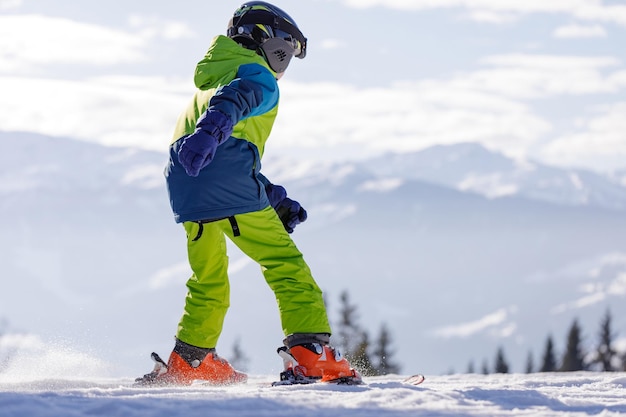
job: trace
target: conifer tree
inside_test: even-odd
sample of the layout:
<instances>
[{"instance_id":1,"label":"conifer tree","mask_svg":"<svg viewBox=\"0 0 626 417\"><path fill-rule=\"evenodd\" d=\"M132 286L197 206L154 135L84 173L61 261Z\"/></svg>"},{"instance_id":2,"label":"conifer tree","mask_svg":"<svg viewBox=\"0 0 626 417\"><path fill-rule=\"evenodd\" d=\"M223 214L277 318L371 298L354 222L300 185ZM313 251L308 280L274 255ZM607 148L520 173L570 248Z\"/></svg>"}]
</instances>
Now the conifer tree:
<instances>
[{"instance_id":1,"label":"conifer tree","mask_svg":"<svg viewBox=\"0 0 626 417\"><path fill-rule=\"evenodd\" d=\"M494 372L497 373L509 373L509 366L505 358L504 351L503 347L499 347L497 351L495 364L494 368Z\"/></svg>"},{"instance_id":2,"label":"conifer tree","mask_svg":"<svg viewBox=\"0 0 626 417\"><path fill-rule=\"evenodd\" d=\"M337 332L344 356L352 363L354 367L364 375L373 375L376 373L369 355L370 342L368 333L362 329L358 322L357 306L352 304L347 291L343 291L340 296L340 319Z\"/></svg>"},{"instance_id":3,"label":"conifer tree","mask_svg":"<svg viewBox=\"0 0 626 417\"><path fill-rule=\"evenodd\" d=\"M567 347L563 357L562 363L559 371L565 372L585 370L584 355L581 345L581 330L576 318L572 324L568 333L567 342Z\"/></svg>"},{"instance_id":4,"label":"conifer tree","mask_svg":"<svg viewBox=\"0 0 626 417\"><path fill-rule=\"evenodd\" d=\"M528 354L527 358L526 365L525 369L527 374L533 373L534 371L534 360L533 356L532 351L529 351Z\"/></svg>"},{"instance_id":5,"label":"conifer tree","mask_svg":"<svg viewBox=\"0 0 626 417\"><path fill-rule=\"evenodd\" d=\"M483 360L482 368L481 370L483 375L488 375L490 373L489 370L487 360L485 360L487 359Z\"/></svg>"},{"instance_id":6,"label":"conifer tree","mask_svg":"<svg viewBox=\"0 0 626 417\"><path fill-rule=\"evenodd\" d=\"M468 365L467 372L465 372L469 374L473 374L475 373L475 369L474 362L475 361L471 360Z\"/></svg>"},{"instance_id":7,"label":"conifer tree","mask_svg":"<svg viewBox=\"0 0 626 417\"><path fill-rule=\"evenodd\" d=\"M350 357L356 351L363 340L363 331L358 323L359 317L357 311L357 306L351 303L349 295L347 291L343 291L340 295L340 303L339 320L337 334L339 339L339 343L346 357Z\"/></svg>"},{"instance_id":8,"label":"conifer tree","mask_svg":"<svg viewBox=\"0 0 626 417\"><path fill-rule=\"evenodd\" d=\"M241 348L240 338L237 338L234 343L232 356L229 360L232 366L236 369L245 372L248 370L248 366L249 360L247 356L246 356Z\"/></svg>"},{"instance_id":9,"label":"conifer tree","mask_svg":"<svg viewBox=\"0 0 626 417\"><path fill-rule=\"evenodd\" d=\"M547 339L544 354L542 360L542 364L540 368L540 372L554 372L556 369L556 361L555 357L553 340L550 334Z\"/></svg>"},{"instance_id":10,"label":"conifer tree","mask_svg":"<svg viewBox=\"0 0 626 417\"><path fill-rule=\"evenodd\" d=\"M596 349L594 362L598 364L603 372L611 372L616 370L613 364L614 360L617 356L617 353L613 347L613 341L615 336L612 332L611 325L612 319L610 311L607 309L606 313L601 323L600 338L598 345Z\"/></svg>"},{"instance_id":11,"label":"conifer tree","mask_svg":"<svg viewBox=\"0 0 626 417\"><path fill-rule=\"evenodd\" d=\"M380 332L373 354L376 362L375 370L377 374L381 375L392 374L396 374L400 373L400 366L394 363L392 359L394 353L391 349L391 334L386 324L382 324Z\"/></svg>"}]
</instances>

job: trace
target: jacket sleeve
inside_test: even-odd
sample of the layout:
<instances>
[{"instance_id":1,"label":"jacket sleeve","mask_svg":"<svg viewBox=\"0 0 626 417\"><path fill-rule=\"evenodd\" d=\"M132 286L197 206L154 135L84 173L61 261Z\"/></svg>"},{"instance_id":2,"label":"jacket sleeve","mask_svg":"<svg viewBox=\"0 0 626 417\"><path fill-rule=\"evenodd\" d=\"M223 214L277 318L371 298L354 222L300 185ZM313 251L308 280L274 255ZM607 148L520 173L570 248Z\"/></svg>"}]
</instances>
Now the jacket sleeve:
<instances>
[{"instance_id":1,"label":"jacket sleeve","mask_svg":"<svg viewBox=\"0 0 626 417\"><path fill-rule=\"evenodd\" d=\"M228 84L219 88L213 97L209 100L209 109L217 110L230 117L234 125L240 121L248 117L260 115L266 113L277 105L279 97L279 92L277 82L274 76L269 70L258 64L246 64L239 67L237 77Z\"/></svg>"},{"instance_id":2,"label":"jacket sleeve","mask_svg":"<svg viewBox=\"0 0 626 417\"><path fill-rule=\"evenodd\" d=\"M266 187L269 185L273 185L263 174L259 172L257 175L257 177L264 187Z\"/></svg>"}]
</instances>

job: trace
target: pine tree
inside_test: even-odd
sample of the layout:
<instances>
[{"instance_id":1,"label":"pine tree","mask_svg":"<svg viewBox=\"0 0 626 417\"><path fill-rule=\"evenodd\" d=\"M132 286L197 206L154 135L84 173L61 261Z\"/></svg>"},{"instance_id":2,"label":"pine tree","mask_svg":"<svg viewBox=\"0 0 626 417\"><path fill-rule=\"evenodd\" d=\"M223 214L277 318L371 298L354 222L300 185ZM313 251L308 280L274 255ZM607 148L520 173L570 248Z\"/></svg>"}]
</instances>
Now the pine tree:
<instances>
[{"instance_id":1,"label":"pine tree","mask_svg":"<svg viewBox=\"0 0 626 417\"><path fill-rule=\"evenodd\" d=\"M534 371L534 360L533 356L532 351L529 351L528 354L526 363L526 367L525 369L527 374L533 373Z\"/></svg>"},{"instance_id":2,"label":"pine tree","mask_svg":"<svg viewBox=\"0 0 626 417\"><path fill-rule=\"evenodd\" d=\"M469 374L473 374L475 373L475 369L474 362L475 361L471 360L468 365L467 372L465 372Z\"/></svg>"},{"instance_id":3,"label":"pine tree","mask_svg":"<svg viewBox=\"0 0 626 417\"><path fill-rule=\"evenodd\" d=\"M481 370L483 375L488 375L490 372L488 366L487 359L483 360L482 368Z\"/></svg>"},{"instance_id":4,"label":"pine tree","mask_svg":"<svg viewBox=\"0 0 626 417\"><path fill-rule=\"evenodd\" d=\"M358 319L357 306L350 303L348 292L344 291L340 296L340 319L337 333L339 338L339 342L345 356L351 364L365 376L376 374L369 354L370 343L368 334L358 323Z\"/></svg>"},{"instance_id":5,"label":"pine tree","mask_svg":"<svg viewBox=\"0 0 626 417\"><path fill-rule=\"evenodd\" d=\"M504 355L504 351L502 347L499 347L497 351L495 364L494 368L494 372L497 373L503 373L505 374L509 372L509 367L508 363L507 363Z\"/></svg>"},{"instance_id":6,"label":"pine tree","mask_svg":"<svg viewBox=\"0 0 626 417\"><path fill-rule=\"evenodd\" d=\"M246 356L241 348L240 340L241 339L237 338L234 343L232 356L229 361L234 368L240 371L246 372L248 369L249 358Z\"/></svg>"},{"instance_id":7,"label":"pine tree","mask_svg":"<svg viewBox=\"0 0 626 417\"><path fill-rule=\"evenodd\" d=\"M553 340L550 334L547 339L544 353L541 367L540 368L540 372L554 372L556 369L556 361L555 357Z\"/></svg>"},{"instance_id":8,"label":"pine tree","mask_svg":"<svg viewBox=\"0 0 626 417\"><path fill-rule=\"evenodd\" d=\"M391 334L386 324L383 324L381 328L379 336L376 343L376 346L373 352L374 357L377 363L375 367L376 373L380 375L392 374L396 374L400 373L400 366L394 363L392 359L393 352L390 348L391 342Z\"/></svg>"},{"instance_id":9,"label":"pine tree","mask_svg":"<svg viewBox=\"0 0 626 417\"><path fill-rule=\"evenodd\" d=\"M346 357L349 357L357 350L358 346L363 340L363 332L358 323L359 318L356 305L351 304L349 296L347 291L343 291L340 296L340 309L339 313L340 317L338 325L338 330L336 333L339 339L339 345L342 349Z\"/></svg>"},{"instance_id":10,"label":"pine tree","mask_svg":"<svg viewBox=\"0 0 626 417\"><path fill-rule=\"evenodd\" d=\"M559 370L563 372L578 371L585 369L584 356L581 346L581 330L577 320L575 319L572 324L568 333L567 342L567 347L563 357L562 364Z\"/></svg>"},{"instance_id":11,"label":"pine tree","mask_svg":"<svg viewBox=\"0 0 626 417\"><path fill-rule=\"evenodd\" d=\"M610 311L608 309L601 323L600 336L599 344L596 349L596 357L594 362L599 364L603 372L611 372L616 370L613 365L614 360L617 356L617 353L612 346L615 335L612 333L611 326L612 319Z\"/></svg>"}]
</instances>

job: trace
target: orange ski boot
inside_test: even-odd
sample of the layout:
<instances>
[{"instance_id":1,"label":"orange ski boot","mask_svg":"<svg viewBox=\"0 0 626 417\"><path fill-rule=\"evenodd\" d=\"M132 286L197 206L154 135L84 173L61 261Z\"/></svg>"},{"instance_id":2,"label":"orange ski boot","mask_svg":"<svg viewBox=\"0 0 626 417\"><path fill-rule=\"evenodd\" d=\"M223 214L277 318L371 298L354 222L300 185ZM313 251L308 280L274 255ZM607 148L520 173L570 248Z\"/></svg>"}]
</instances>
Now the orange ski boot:
<instances>
[{"instance_id":1,"label":"orange ski boot","mask_svg":"<svg viewBox=\"0 0 626 417\"><path fill-rule=\"evenodd\" d=\"M323 345L319 343L308 343L297 345L290 348L282 347L278 349L278 354L284 359L285 369L281 374L281 381L276 385L283 384L303 384L317 382L327 382L354 385L362 383L362 379L359 373L351 367L347 359L343 358L339 350L333 348L327 345Z\"/></svg>"},{"instance_id":2,"label":"orange ski boot","mask_svg":"<svg viewBox=\"0 0 626 417\"><path fill-rule=\"evenodd\" d=\"M155 367L152 372L136 380L136 385L190 385L195 381L212 385L228 385L247 382L247 375L236 370L224 359L219 357L214 349L207 349L197 348L177 340L174 350L170 356L167 364L154 352L151 356L155 363Z\"/></svg>"}]
</instances>

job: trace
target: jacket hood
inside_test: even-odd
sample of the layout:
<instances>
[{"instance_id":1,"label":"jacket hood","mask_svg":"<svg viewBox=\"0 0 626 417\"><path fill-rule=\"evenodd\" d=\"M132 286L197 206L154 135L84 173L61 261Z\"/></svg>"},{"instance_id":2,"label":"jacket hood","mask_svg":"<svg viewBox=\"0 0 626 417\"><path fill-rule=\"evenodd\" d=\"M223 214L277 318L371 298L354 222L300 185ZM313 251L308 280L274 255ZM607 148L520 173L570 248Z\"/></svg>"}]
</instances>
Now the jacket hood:
<instances>
[{"instance_id":1,"label":"jacket hood","mask_svg":"<svg viewBox=\"0 0 626 417\"><path fill-rule=\"evenodd\" d=\"M207 52L202 60L197 64L194 77L195 86L200 89L204 90L218 86L235 77L240 65L252 63L260 64L269 70L275 75L265 60L254 51L243 47L231 39L223 35L218 35L213 40Z\"/></svg>"}]
</instances>

